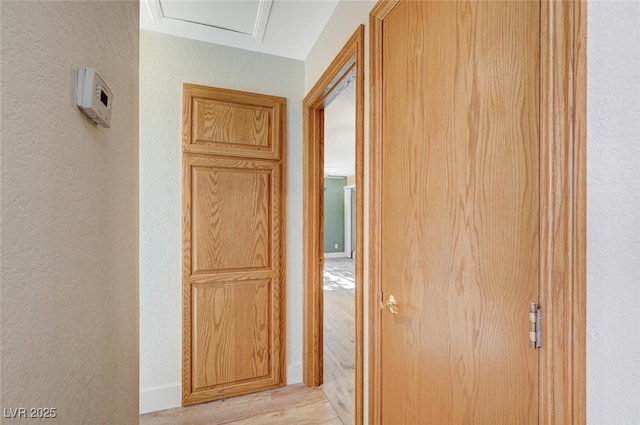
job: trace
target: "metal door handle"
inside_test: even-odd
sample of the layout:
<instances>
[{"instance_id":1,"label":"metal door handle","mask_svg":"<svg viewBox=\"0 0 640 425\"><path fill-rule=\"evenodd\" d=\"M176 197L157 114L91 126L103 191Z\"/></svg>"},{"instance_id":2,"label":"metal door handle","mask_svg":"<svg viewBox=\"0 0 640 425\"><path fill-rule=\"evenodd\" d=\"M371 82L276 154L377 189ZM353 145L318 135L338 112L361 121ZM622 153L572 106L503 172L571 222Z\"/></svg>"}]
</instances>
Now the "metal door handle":
<instances>
[{"instance_id":1,"label":"metal door handle","mask_svg":"<svg viewBox=\"0 0 640 425\"><path fill-rule=\"evenodd\" d=\"M394 296L390 294L390 295L387 296L386 300L382 301L379 305L381 309L388 309L393 315L397 315L399 312L397 304L397 302Z\"/></svg>"}]
</instances>

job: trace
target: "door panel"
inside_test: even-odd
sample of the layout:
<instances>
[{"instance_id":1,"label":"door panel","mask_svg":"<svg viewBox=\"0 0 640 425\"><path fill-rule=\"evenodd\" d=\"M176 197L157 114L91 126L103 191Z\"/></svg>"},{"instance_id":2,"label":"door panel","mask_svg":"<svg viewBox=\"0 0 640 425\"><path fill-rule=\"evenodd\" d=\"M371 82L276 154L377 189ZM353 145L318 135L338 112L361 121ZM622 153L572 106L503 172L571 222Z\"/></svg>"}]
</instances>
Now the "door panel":
<instances>
[{"instance_id":1,"label":"door panel","mask_svg":"<svg viewBox=\"0 0 640 425\"><path fill-rule=\"evenodd\" d=\"M528 347L528 302L538 300L539 238L539 74L540 6L538 2L422 2L404 1L384 20L383 55L381 278L384 297L391 294L399 301L399 314L381 313L382 423L504 425L537 423L537 352Z\"/></svg>"},{"instance_id":2,"label":"door panel","mask_svg":"<svg viewBox=\"0 0 640 425\"><path fill-rule=\"evenodd\" d=\"M197 391L251 380L269 378L272 368L270 362L271 343L270 338L272 323L270 316L271 280L239 281L192 285L194 326L193 390Z\"/></svg>"},{"instance_id":3,"label":"door panel","mask_svg":"<svg viewBox=\"0 0 640 425\"><path fill-rule=\"evenodd\" d=\"M193 131L194 143L203 144L231 144L238 145L248 148L262 148L270 146L270 109L262 107L232 104L208 99L193 98ZM235 124L234 125L220 126L212 125L209 123L221 121Z\"/></svg>"},{"instance_id":4,"label":"door panel","mask_svg":"<svg viewBox=\"0 0 640 425\"><path fill-rule=\"evenodd\" d=\"M286 102L277 97L189 84L185 84L183 100L183 152L279 160L282 156L282 144L286 111Z\"/></svg>"},{"instance_id":5,"label":"door panel","mask_svg":"<svg viewBox=\"0 0 640 425\"><path fill-rule=\"evenodd\" d=\"M272 201L272 170L255 170L210 167L193 167L193 244L193 273L208 273L242 269L262 269L270 267L272 243L270 233Z\"/></svg>"},{"instance_id":6,"label":"door panel","mask_svg":"<svg viewBox=\"0 0 640 425\"><path fill-rule=\"evenodd\" d=\"M283 146L277 148L280 160L256 159L252 150L235 151L235 157L223 156L210 151L206 154L193 154L187 142L183 158L183 405L196 403L284 385L285 381L284 219ZM242 132L225 132L227 128L248 130L246 118L251 115L236 111L242 107L237 105L234 112L213 109L200 115L200 106L185 109L185 123L197 134L222 134L235 137ZM197 95L216 102L220 89L197 87ZM185 85L185 99L194 96L193 87ZM272 103L281 103L280 110L284 109L285 98L270 98ZM242 93L238 97L246 100L252 94ZM199 113L192 122L190 113L195 110ZM284 143L284 135L279 135L277 143ZM264 95L257 95L257 102L264 100ZM200 101L184 101L191 106ZM223 90L223 101L230 92ZM256 128L255 140L261 137Z\"/></svg>"}]
</instances>

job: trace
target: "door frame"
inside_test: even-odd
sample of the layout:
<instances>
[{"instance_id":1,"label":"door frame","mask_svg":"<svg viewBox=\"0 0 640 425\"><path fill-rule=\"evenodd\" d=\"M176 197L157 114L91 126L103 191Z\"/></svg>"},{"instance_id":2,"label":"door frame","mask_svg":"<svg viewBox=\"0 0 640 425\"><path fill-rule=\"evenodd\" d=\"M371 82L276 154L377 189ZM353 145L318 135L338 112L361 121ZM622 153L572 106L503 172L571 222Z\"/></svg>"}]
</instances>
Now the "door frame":
<instances>
[{"instance_id":1,"label":"door frame","mask_svg":"<svg viewBox=\"0 0 640 425\"><path fill-rule=\"evenodd\" d=\"M541 2L540 93L540 301L543 312L543 345L539 359L539 419L541 425L565 424L576 425L586 423L586 27L587 21L586 2L579 0ZM381 280L381 239L378 230L381 224L382 152L382 49L384 21L401 1L381 0L370 13L370 103L368 228L369 288L369 306L375 306L380 302ZM369 312L369 421L375 425L381 424L381 364L380 309Z\"/></svg>"},{"instance_id":2,"label":"door frame","mask_svg":"<svg viewBox=\"0 0 640 425\"><path fill-rule=\"evenodd\" d=\"M342 91L349 79L355 76L356 92L355 142L356 146L356 216L355 303L355 425L362 424L363 418L363 254L364 241L363 226L364 202L363 191L364 185L364 25L360 25L343 47L304 99L303 105L304 169L304 297L303 314L304 318L303 333L303 381L308 386L320 386L323 381L323 257L324 251L323 242L324 114L324 108Z\"/></svg>"}]
</instances>

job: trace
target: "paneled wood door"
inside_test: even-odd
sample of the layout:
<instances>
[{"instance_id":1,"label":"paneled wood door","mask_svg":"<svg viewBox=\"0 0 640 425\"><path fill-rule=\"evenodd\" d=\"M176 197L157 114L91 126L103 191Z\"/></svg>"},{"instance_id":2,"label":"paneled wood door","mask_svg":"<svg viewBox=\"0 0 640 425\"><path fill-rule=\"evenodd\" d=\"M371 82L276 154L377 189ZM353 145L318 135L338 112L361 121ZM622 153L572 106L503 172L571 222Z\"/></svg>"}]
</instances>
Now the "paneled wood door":
<instances>
[{"instance_id":1,"label":"paneled wood door","mask_svg":"<svg viewBox=\"0 0 640 425\"><path fill-rule=\"evenodd\" d=\"M392 295L397 301L397 315L388 308L380 312L379 368L381 424L517 425L538 424L538 351L529 347L529 302L539 300L540 238L540 129L540 2L528 1L402 1L385 17L382 30L381 81L381 128L380 179L380 302Z\"/></svg>"},{"instance_id":2,"label":"paneled wood door","mask_svg":"<svg viewBox=\"0 0 640 425\"><path fill-rule=\"evenodd\" d=\"M190 85L184 86L183 159L183 405L191 404L285 385L284 218L285 205L283 160L285 99L275 97Z\"/></svg>"}]
</instances>

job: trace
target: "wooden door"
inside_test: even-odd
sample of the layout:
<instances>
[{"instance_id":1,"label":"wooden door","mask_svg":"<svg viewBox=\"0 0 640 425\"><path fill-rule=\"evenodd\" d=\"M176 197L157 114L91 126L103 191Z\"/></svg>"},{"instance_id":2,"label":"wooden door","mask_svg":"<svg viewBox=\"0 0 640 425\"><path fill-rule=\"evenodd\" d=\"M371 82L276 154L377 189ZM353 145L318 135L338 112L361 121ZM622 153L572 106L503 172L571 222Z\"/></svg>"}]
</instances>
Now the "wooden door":
<instances>
[{"instance_id":1,"label":"wooden door","mask_svg":"<svg viewBox=\"0 0 640 425\"><path fill-rule=\"evenodd\" d=\"M284 172L283 168L285 99L198 86L184 85L183 162L183 405L190 404L285 385L284 278Z\"/></svg>"},{"instance_id":2,"label":"wooden door","mask_svg":"<svg viewBox=\"0 0 640 425\"><path fill-rule=\"evenodd\" d=\"M403 1L384 20L382 36L381 225L381 297L395 296L400 312L381 311L380 343L381 405L382 424L522 425L538 423L538 352L529 347L529 303L539 298L539 87L540 3L529 1Z\"/></svg>"}]
</instances>

